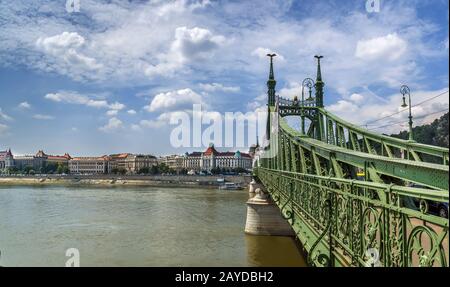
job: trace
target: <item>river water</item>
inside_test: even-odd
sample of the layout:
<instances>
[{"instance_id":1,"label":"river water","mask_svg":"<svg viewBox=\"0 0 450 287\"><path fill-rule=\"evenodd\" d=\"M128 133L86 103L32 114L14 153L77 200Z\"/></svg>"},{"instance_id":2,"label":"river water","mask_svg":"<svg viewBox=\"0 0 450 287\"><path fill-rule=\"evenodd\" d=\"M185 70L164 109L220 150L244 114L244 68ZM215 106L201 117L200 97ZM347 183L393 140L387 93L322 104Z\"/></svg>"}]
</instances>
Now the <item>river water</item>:
<instances>
[{"instance_id":1,"label":"river water","mask_svg":"<svg viewBox=\"0 0 450 287\"><path fill-rule=\"evenodd\" d=\"M245 225L247 192L191 188L144 188L124 187L102 188L58 187L0 187L0 266L65 266L67 259L66 250L70 248L78 248L80 256L80 266L305 266L305 261L292 238L287 237L247 236L243 231Z\"/></svg>"}]
</instances>

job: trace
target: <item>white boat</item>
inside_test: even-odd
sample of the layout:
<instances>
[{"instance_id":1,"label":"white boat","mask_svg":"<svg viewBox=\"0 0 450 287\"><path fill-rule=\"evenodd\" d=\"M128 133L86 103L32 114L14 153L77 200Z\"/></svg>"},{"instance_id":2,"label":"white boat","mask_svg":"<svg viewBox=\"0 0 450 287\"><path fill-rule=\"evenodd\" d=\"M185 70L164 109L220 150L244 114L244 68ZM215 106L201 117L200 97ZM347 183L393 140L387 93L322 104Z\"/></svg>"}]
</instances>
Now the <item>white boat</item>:
<instances>
[{"instance_id":1,"label":"white boat","mask_svg":"<svg viewBox=\"0 0 450 287\"><path fill-rule=\"evenodd\" d=\"M243 188L240 184L236 183L228 182L226 183L225 183L219 186L219 189L224 190L242 190Z\"/></svg>"}]
</instances>

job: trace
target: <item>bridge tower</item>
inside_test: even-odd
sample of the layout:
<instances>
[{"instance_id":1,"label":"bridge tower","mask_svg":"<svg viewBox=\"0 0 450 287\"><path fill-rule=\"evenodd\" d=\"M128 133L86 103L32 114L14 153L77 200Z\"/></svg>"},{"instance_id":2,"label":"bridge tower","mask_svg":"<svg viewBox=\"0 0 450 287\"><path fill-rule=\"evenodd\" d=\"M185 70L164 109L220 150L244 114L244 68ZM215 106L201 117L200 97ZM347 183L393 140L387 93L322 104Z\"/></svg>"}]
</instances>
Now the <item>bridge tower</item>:
<instances>
[{"instance_id":1,"label":"bridge tower","mask_svg":"<svg viewBox=\"0 0 450 287\"><path fill-rule=\"evenodd\" d=\"M266 136L267 140L270 140L270 128L271 124L270 113L270 108L275 106L275 93L276 81L274 77L273 64L273 57L277 56L275 54L267 54L268 57L270 57L270 65L269 78L267 82L268 92L268 112L267 119L266 132Z\"/></svg>"},{"instance_id":2,"label":"bridge tower","mask_svg":"<svg viewBox=\"0 0 450 287\"><path fill-rule=\"evenodd\" d=\"M270 57L270 67L269 78L267 82L268 92L268 103L269 107L271 106L275 106L275 93L276 81L274 77L273 64L273 58L274 56L275 58L276 54L267 54L268 57Z\"/></svg>"},{"instance_id":3,"label":"bridge tower","mask_svg":"<svg viewBox=\"0 0 450 287\"><path fill-rule=\"evenodd\" d=\"M316 106L320 108L322 108L324 107L323 102L323 92L324 82L322 81L321 68L320 61L323 56L317 55L315 57L317 60L317 73L315 85L316 95L315 93L316 101Z\"/></svg>"},{"instance_id":4,"label":"bridge tower","mask_svg":"<svg viewBox=\"0 0 450 287\"><path fill-rule=\"evenodd\" d=\"M322 80L321 69L320 60L324 57L320 55L316 55L315 57L317 60L317 73L315 85L315 93L316 107L321 108L325 107L324 106L323 101L324 92L323 91L324 83ZM321 140L325 140L323 119L321 118L320 113L316 113L315 118L315 135L316 139Z\"/></svg>"}]
</instances>

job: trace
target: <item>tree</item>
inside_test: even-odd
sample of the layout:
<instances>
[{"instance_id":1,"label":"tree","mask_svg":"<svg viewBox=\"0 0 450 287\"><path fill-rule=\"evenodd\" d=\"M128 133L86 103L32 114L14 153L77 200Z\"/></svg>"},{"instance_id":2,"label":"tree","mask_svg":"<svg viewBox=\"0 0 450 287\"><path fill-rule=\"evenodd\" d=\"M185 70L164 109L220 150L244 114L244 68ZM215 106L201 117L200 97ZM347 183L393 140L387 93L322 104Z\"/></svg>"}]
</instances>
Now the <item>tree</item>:
<instances>
[{"instance_id":1,"label":"tree","mask_svg":"<svg viewBox=\"0 0 450 287\"><path fill-rule=\"evenodd\" d=\"M157 165L153 165L150 169L149 173L153 175L157 174L159 173L159 169Z\"/></svg>"},{"instance_id":2,"label":"tree","mask_svg":"<svg viewBox=\"0 0 450 287\"><path fill-rule=\"evenodd\" d=\"M12 174L17 174L19 171L20 170L16 167L8 167L7 169L7 173Z\"/></svg>"},{"instance_id":3,"label":"tree","mask_svg":"<svg viewBox=\"0 0 450 287\"><path fill-rule=\"evenodd\" d=\"M31 172L33 169L33 173L34 172L33 167L29 166L25 166L22 170L23 173L26 174L30 174L30 170Z\"/></svg>"},{"instance_id":4,"label":"tree","mask_svg":"<svg viewBox=\"0 0 450 287\"><path fill-rule=\"evenodd\" d=\"M449 148L449 136L448 127L449 117L449 113L447 113L440 118L435 120L430 124L419 126L414 127L413 130L414 139L420 143L427 144ZM397 134L393 134L390 136L402 139L408 139L409 133L408 131L402 131Z\"/></svg>"},{"instance_id":5,"label":"tree","mask_svg":"<svg viewBox=\"0 0 450 287\"><path fill-rule=\"evenodd\" d=\"M148 167L144 167L142 168L137 172L140 174L149 174L150 172L150 168Z\"/></svg>"},{"instance_id":6,"label":"tree","mask_svg":"<svg viewBox=\"0 0 450 287\"><path fill-rule=\"evenodd\" d=\"M164 163L161 163L158 167L158 173L168 173L170 172L170 168Z\"/></svg>"},{"instance_id":7,"label":"tree","mask_svg":"<svg viewBox=\"0 0 450 287\"><path fill-rule=\"evenodd\" d=\"M50 174L57 172L58 165L55 163L53 163L49 162L51 163L47 163L41 168L41 172L43 173Z\"/></svg>"},{"instance_id":8,"label":"tree","mask_svg":"<svg viewBox=\"0 0 450 287\"><path fill-rule=\"evenodd\" d=\"M247 170L243 168L239 167L235 168L232 170L237 173L247 173Z\"/></svg>"}]
</instances>

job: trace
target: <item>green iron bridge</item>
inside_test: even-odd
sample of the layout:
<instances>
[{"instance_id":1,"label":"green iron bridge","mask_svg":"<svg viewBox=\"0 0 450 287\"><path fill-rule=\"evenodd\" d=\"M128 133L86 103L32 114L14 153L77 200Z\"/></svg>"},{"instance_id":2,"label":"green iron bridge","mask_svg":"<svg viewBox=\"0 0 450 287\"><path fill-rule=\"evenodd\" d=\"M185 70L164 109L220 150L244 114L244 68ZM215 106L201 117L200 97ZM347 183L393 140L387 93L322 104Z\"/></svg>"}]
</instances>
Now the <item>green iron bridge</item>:
<instances>
[{"instance_id":1,"label":"green iron bridge","mask_svg":"<svg viewBox=\"0 0 450 287\"><path fill-rule=\"evenodd\" d=\"M268 115L266 133L267 144L260 151L255 163L254 176L265 188L295 232L297 238L307 253L309 264L313 266L449 266L448 235L449 220L428 212L430 203L446 206L448 215L449 189L449 149L422 144L409 140L403 140L374 133L343 120L324 109L323 100L323 86L320 63L321 56L317 56L317 76L315 82L307 77L302 86L308 89L310 97L291 100L285 99L275 95L276 82L274 76L272 54L270 58L270 71L268 83ZM297 131L288 124L287 117L296 117L302 125Z\"/></svg>"}]
</instances>

